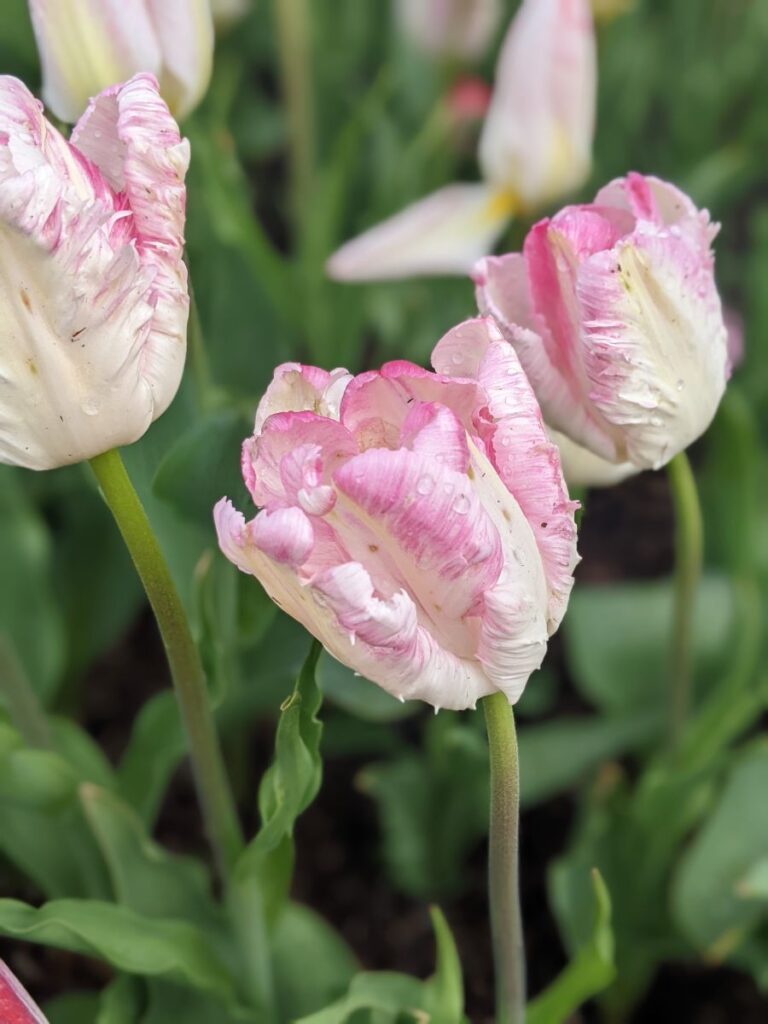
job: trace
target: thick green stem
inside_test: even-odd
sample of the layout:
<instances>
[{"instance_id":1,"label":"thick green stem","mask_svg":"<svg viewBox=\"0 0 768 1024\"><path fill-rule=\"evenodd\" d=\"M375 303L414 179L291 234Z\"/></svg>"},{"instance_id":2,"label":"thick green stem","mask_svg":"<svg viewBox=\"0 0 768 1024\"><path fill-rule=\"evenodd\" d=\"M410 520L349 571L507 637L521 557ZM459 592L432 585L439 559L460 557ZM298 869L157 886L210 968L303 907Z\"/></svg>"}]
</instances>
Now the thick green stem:
<instances>
[{"instance_id":1,"label":"thick green stem","mask_svg":"<svg viewBox=\"0 0 768 1024\"><path fill-rule=\"evenodd\" d=\"M513 711L504 695L498 692L482 699L489 742L491 799L490 807L489 858L490 909L495 968L496 1008L496 1024L525 1024L525 960L519 894L518 865L519 789L518 749Z\"/></svg>"},{"instance_id":2,"label":"thick green stem","mask_svg":"<svg viewBox=\"0 0 768 1024\"><path fill-rule=\"evenodd\" d=\"M274 0L283 99L286 107L289 136L290 173L290 204L295 226L302 222L302 215L311 194L314 169L314 111L312 81L311 10L307 0Z\"/></svg>"},{"instance_id":3,"label":"thick green stem","mask_svg":"<svg viewBox=\"0 0 768 1024\"><path fill-rule=\"evenodd\" d=\"M692 662L692 640L695 595L701 574L703 555L703 522L695 480L686 454L682 452L669 462L667 469L675 516L675 560L673 628L670 655L670 742L673 749L679 748L689 711Z\"/></svg>"},{"instance_id":4,"label":"thick green stem","mask_svg":"<svg viewBox=\"0 0 768 1024\"><path fill-rule=\"evenodd\" d=\"M163 640L184 725L197 788L207 831L222 877L226 879L243 847L242 833L226 773L210 706L204 673L197 648L191 635L185 611L149 520L116 449L95 457L90 463L125 542L150 602Z\"/></svg>"}]
</instances>

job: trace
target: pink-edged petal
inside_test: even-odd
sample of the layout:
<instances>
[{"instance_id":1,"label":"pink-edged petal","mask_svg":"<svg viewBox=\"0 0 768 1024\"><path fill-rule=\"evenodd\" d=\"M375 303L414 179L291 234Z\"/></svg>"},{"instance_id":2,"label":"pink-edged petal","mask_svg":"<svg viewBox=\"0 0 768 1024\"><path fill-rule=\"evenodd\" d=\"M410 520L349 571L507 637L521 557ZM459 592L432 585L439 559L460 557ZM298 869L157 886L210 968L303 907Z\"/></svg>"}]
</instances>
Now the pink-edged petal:
<instances>
[{"instance_id":1,"label":"pink-edged petal","mask_svg":"<svg viewBox=\"0 0 768 1024\"><path fill-rule=\"evenodd\" d=\"M698 437L712 421L727 381L727 334L712 271L711 253L669 229L645 225L611 251L592 256L580 267L577 288L584 319L584 359L591 385L590 400L601 416L621 431L626 459L640 468L659 468Z\"/></svg>"},{"instance_id":2,"label":"pink-edged petal","mask_svg":"<svg viewBox=\"0 0 768 1024\"><path fill-rule=\"evenodd\" d=\"M346 462L333 476L339 499L330 520L352 557L363 561L384 562L395 579L402 580L429 623L440 645L466 655L472 648L471 627L461 622L462 617L477 615L483 592L497 581L502 565L501 545L498 533L479 500L469 478L436 462L432 456L404 450L372 449Z\"/></svg>"},{"instance_id":3,"label":"pink-edged petal","mask_svg":"<svg viewBox=\"0 0 768 1024\"><path fill-rule=\"evenodd\" d=\"M572 351L557 342L545 319L535 312L531 298L525 257L521 254L509 254L499 257L490 257L477 264L473 271L478 305L481 312L493 317L516 352L535 393L547 422L557 429L582 438L585 445L604 454L609 459L615 455L617 445L609 426L596 417L584 395L590 389L582 372L576 378L570 375L569 365L578 359L575 337L576 327L567 329ZM461 361L462 346L458 340L451 341L450 356L456 371L464 374ZM551 277L550 284L552 303L558 302L556 277ZM440 356L439 370L446 374L448 365L445 356ZM449 340L444 339L439 343L442 352L448 353Z\"/></svg>"},{"instance_id":4,"label":"pink-edged petal","mask_svg":"<svg viewBox=\"0 0 768 1024\"><path fill-rule=\"evenodd\" d=\"M358 452L357 444L347 430L337 421L305 411L275 413L265 421L261 434L246 440L243 446L242 465L244 478L256 505L270 507L276 504L299 504L299 491L303 489L310 491L328 484L333 471L340 463Z\"/></svg>"},{"instance_id":5,"label":"pink-edged petal","mask_svg":"<svg viewBox=\"0 0 768 1024\"><path fill-rule=\"evenodd\" d=\"M402 426L399 446L432 458L436 461L460 473L466 473L470 462L466 430L464 426L450 409L437 403L420 402L412 405Z\"/></svg>"},{"instance_id":6,"label":"pink-edged petal","mask_svg":"<svg viewBox=\"0 0 768 1024\"><path fill-rule=\"evenodd\" d=\"M344 245L329 258L326 267L329 277L339 281L372 281L413 277L418 275L467 274L477 259L491 251L514 211L509 198L503 191L481 184L455 184L448 186L413 204Z\"/></svg>"},{"instance_id":7,"label":"pink-edged petal","mask_svg":"<svg viewBox=\"0 0 768 1024\"><path fill-rule=\"evenodd\" d=\"M81 114L90 98L110 83L123 81L139 70L160 74L162 55L145 0L29 0L30 14L42 62L44 99L59 119L72 123Z\"/></svg>"},{"instance_id":8,"label":"pink-edged petal","mask_svg":"<svg viewBox=\"0 0 768 1024\"><path fill-rule=\"evenodd\" d=\"M438 403L450 409L462 423L468 424L481 396L475 381L454 380L447 376L441 377L405 360L384 363L380 371L371 371L356 376L347 388L341 403L340 415L342 423L358 440L361 449L384 446L394 448L399 445L400 431L413 403L417 402Z\"/></svg>"},{"instance_id":9,"label":"pink-edged petal","mask_svg":"<svg viewBox=\"0 0 768 1024\"><path fill-rule=\"evenodd\" d=\"M485 179L498 187L510 189L524 207L532 210L580 186L589 175L596 102L596 60L594 34L588 0L525 0L508 30L498 59L493 98L481 137L479 157Z\"/></svg>"},{"instance_id":10,"label":"pink-edged petal","mask_svg":"<svg viewBox=\"0 0 768 1024\"><path fill-rule=\"evenodd\" d=\"M163 55L161 82L162 93L176 116L182 119L195 108L206 92L212 72L214 41L214 31L210 0L145 0Z\"/></svg>"},{"instance_id":11,"label":"pink-edged petal","mask_svg":"<svg viewBox=\"0 0 768 1024\"><path fill-rule=\"evenodd\" d=\"M124 194L132 213L137 247L142 265L154 274L148 299L155 311L142 356L143 373L153 389L156 417L166 410L178 388L186 356L186 330L189 307L186 266L183 257L186 192L184 180L190 157L189 142L180 138L179 129L159 93L154 77L141 73L123 85L112 87L93 99L72 133L72 143L99 168L112 187Z\"/></svg>"},{"instance_id":12,"label":"pink-edged petal","mask_svg":"<svg viewBox=\"0 0 768 1024\"><path fill-rule=\"evenodd\" d=\"M612 486L639 472L639 468L628 462L614 463L601 458L585 448L577 444L565 435L550 428L548 432L551 439L558 449L564 478L569 487L607 487Z\"/></svg>"},{"instance_id":13,"label":"pink-edged petal","mask_svg":"<svg viewBox=\"0 0 768 1024\"><path fill-rule=\"evenodd\" d=\"M4 1024L47 1024L47 1020L11 971L4 962L0 959L0 1021Z\"/></svg>"},{"instance_id":14,"label":"pink-edged petal","mask_svg":"<svg viewBox=\"0 0 768 1024\"><path fill-rule=\"evenodd\" d=\"M256 434L260 433L267 418L275 413L309 411L334 419L339 419L339 406L347 385L352 378L345 369L339 368L329 372L317 367L292 362L282 364L275 369L273 378L257 408L254 429Z\"/></svg>"},{"instance_id":15,"label":"pink-edged petal","mask_svg":"<svg viewBox=\"0 0 768 1024\"><path fill-rule=\"evenodd\" d=\"M576 550L575 503L571 502L563 479L557 448L548 437L535 396L514 349L506 340L492 318L480 318L466 322L449 332L437 345L432 357L434 366L443 370L456 365L455 354L462 353L461 373L473 373L486 395L488 419L481 429L493 465L501 480L516 500L533 531L543 564L549 590L548 625L551 633L556 629L566 609L573 582L573 572L578 560Z\"/></svg>"},{"instance_id":16,"label":"pink-edged petal","mask_svg":"<svg viewBox=\"0 0 768 1024\"><path fill-rule=\"evenodd\" d=\"M401 31L417 48L430 55L465 60L479 57L484 53L496 29L502 13L500 0L473 0L469 3L464 0L397 0L395 10Z\"/></svg>"}]
</instances>

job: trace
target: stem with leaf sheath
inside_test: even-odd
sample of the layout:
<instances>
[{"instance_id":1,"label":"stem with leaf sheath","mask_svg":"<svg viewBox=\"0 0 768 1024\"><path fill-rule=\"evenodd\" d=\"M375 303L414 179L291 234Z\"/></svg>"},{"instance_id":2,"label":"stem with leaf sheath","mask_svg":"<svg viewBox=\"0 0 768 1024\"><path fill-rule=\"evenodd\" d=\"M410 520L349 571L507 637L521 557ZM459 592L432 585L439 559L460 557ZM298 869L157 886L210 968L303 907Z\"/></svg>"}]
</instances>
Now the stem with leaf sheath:
<instances>
[{"instance_id":1,"label":"stem with leaf sheath","mask_svg":"<svg viewBox=\"0 0 768 1024\"><path fill-rule=\"evenodd\" d=\"M186 614L167 564L141 501L132 484L118 450L111 450L89 461L137 570L154 613L163 641L187 737L190 758L207 831L221 876L226 880L243 847L243 838L218 739L199 653L190 631Z\"/></svg>"},{"instance_id":2,"label":"stem with leaf sheath","mask_svg":"<svg viewBox=\"0 0 768 1024\"><path fill-rule=\"evenodd\" d=\"M695 595L701 574L703 555L703 520L695 480L689 461L685 453L681 452L670 461L667 470L675 517L674 605L670 657L670 745L675 750L679 748L689 711L692 663L692 643Z\"/></svg>"},{"instance_id":3,"label":"stem with leaf sheath","mask_svg":"<svg viewBox=\"0 0 768 1024\"><path fill-rule=\"evenodd\" d=\"M497 692L482 699L489 743L490 771L489 892L495 970L496 1008L496 1024L525 1024L525 963L518 877L519 783L518 748L513 710L504 694Z\"/></svg>"}]
</instances>

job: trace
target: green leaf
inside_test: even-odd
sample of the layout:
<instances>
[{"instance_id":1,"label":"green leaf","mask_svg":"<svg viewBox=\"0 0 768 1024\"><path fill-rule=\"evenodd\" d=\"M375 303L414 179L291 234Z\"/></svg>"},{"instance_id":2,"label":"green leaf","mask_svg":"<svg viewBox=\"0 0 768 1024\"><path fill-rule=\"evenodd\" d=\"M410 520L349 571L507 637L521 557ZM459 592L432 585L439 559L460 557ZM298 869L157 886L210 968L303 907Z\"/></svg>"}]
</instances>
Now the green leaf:
<instances>
[{"instance_id":1,"label":"green leaf","mask_svg":"<svg viewBox=\"0 0 768 1024\"><path fill-rule=\"evenodd\" d=\"M324 695L344 710L365 720L377 722L389 722L412 716L422 708L419 702L411 701L402 703L375 684L362 677L323 651L318 662L317 673L318 684Z\"/></svg>"},{"instance_id":2,"label":"green leaf","mask_svg":"<svg viewBox=\"0 0 768 1024\"><path fill-rule=\"evenodd\" d=\"M281 914L274 934L271 940L276 997L281 1019L291 1021L310 1014L325 1006L346 992L357 967L354 956L342 938L321 918L309 908L296 903L288 903Z\"/></svg>"},{"instance_id":3,"label":"green leaf","mask_svg":"<svg viewBox=\"0 0 768 1024\"><path fill-rule=\"evenodd\" d=\"M575 588L564 625L569 664L579 690L604 712L622 715L665 706L670 623L672 619L672 588L669 580L638 583L582 586ZM694 673L697 681L716 678L727 665L730 652L729 643L735 623L732 591L725 579L710 576L703 579L697 593L693 642Z\"/></svg>"},{"instance_id":4,"label":"green leaf","mask_svg":"<svg viewBox=\"0 0 768 1024\"><path fill-rule=\"evenodd\" d=\"M142 998L141 984L135 978L128 975L120 975L109 985L102 992L95 1024L137 1024L141 1010Z\"/></svg>"},{"instance_id":5,"label":"green leaf","mask_svg":"<svg viewBox=\"0 0 768 1024\"><path fill-rule=\"evenodd\" d=\"M148 1003L146 1011L140 1017L137 1024L215 1024L239 1024L243 1022L250 1024L263 1024L263 1018L255 1012L242 1008L232 1009L220 1000L205 993L190 990L165 981L150 980L147 985L148 993Z\"/></svg>"},{"instance_id":6,"label":"green leaf","mask_svg":"<svg viewBox=\"0 0 768 1024\"><path fill-rule=\"evenodd\" d=\"M240 448L249 428L248 422L238 411L230 410L205 418L197 419L168 451L157 469L153 483L153 490L156 495L173 506L180 516L198 523L208 530L211 530L213 505L222 497L228 497L237 504L249 500L240 469Z\"/></svg>"},{"instance_id":7,"label":"green leaf","mask_svg":"<svg viewBox=\"0 0 768 1024\"><path fill-rule=\"evenodd\" d=\"M611 927L611 906L609 893L597 869L592 871L592 883L595 903L594 920L589 941L579 949L574 959L548 988L529 1004L526 1015L527 1024L563 1024L583 1003L609 986L615 977L613 938Z\"/></svg>"},{"instance_id":8,"label":"green leaf","mask_svg":"<svg viewBox=\"0 0 768 1024\"><path fill-rule=\"evenodd\" d=\"M108 868L116 901L147 917L177 918L192 921L201 926L211 940L224 926L222 914L212 899L208 874L204 866L191 858L170 855L149 837L139 816L116 795L93 785L85 784L80 788L80 797L85 813Z\"/></svg>"},{"instance_id":9,"label":"green leaf","mask_svg":"<svg viewBox=\"0 0 768 1024\"><path fill-rule=\"evenodd\" d=\"M46 1002L42 1007L49 1024L98 1024L97 1019L99 1008L99 996L94 993L73 993L60 996Z\"/></svg>"},{"instance_id":10,"label":"green leaf","mask_svg":"<svg viewBox=\"0 0 768 1024\"><path fill-rule=\"evenodd\" d=\"M1 899L0 904L0 934L102 959L115 968L131 974L165 977L191 987L217 995L231 1005L237 1005L233 980L219 960L203 933L185 922L143 917L124 907L96 900L54 900L36 909L17 900Z\"/></svg>"},{"instance_id":11,"label":"green leaf","mask_svg":"<svg viewBox=\"0 0 768 1024\"><path fill-rule=\"evenodd\" d=\"M460 1024L464 1019L464 994L461 963L450 928L441 910L434 905L429 911L435 936L437 950L435 975L430 980L430 1010L433 1020L447 1024Z\"/></svg>"},{"instance_id":12,"label":"green leaf","mask_svg":"<svg viewBox=\"0 0 768 1024\"><path fill-rule=\"evenodd\" d=\"M764 906L744 892L744 881L759 862L768 858L768 817L757 810L763 807L768 786L768 743L761 741L740 758L732 769L716 805L682 858L674 881L673 904L675 920L686 937L701 951L724 943L729 947L752 928L764 913Z\"/></svg>"},{"instance_id":13,"label":"green leaf","mask_svg":"<svg viewBox=\"0 0 768 1024\"><path fill-rule=\"evenodd\" d=\"M146 702L136 717L129 742L118 769L118 787L121 794L136 810L146 825L150 826L156 817L161 801L173 772L186 753L186 742L174 693L169 690L155 695Z\"/></svg>"},{"instance_id":14,"label":"green leaf","mask_svg":"<svg viewBox=\"0 0 768 1024\"><path fill-rule=\"evenodd\" d=\"M286 898L293 861L293 830L296 819L313 800L320 786L322 767L319 748L322 726L317 717L322 698L314 675L321 646L315 641L299 675L292 695L283 703L277 728L274 761L263 777L259 791L260 829L239 860L236 871L239 878L257 877L261 879L268 918L273 918Z\"/></svg>"}]
</instances>

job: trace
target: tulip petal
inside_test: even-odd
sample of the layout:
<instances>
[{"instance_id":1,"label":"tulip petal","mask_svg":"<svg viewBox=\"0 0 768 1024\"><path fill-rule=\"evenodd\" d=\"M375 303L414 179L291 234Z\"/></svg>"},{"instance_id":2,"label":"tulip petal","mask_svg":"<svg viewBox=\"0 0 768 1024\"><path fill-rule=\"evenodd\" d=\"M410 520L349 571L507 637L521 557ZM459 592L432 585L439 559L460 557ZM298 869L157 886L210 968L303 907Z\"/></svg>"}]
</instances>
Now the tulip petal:
<instances>
[{"instance_id":1,"label":"tulip petal","mask_svg":"<svg viewBox=\"0 0 768 1024\"><path fill-rule=\"evenodd\" d=\"M466 430L453 412L446 407L437 403L413 403L402 427L399 446L432 458L436 461L460 473L466 473L469 466L470 458Z\"/></svg>"},{"instance_id":2,"label":"tulip petal","mask_svg":"<svg viewBox=\"0 0 768 1024\"><path fill-rule=\"evenodd\" d=\"M513 347L507 342L491 318L479 318L466 322L451 330L438 343L432 355L432 362L438 372L447 373L453 371L477 379L485 393L490 420L483 434L493 467L520 507L536 539L548 585L548 627L550 634L555 631L565 612L573 582L573 572L578 561L574 515L577 504L570 501L562 474L557 448L548 437L535 396Z\"/></svg>"},{"instance_id":3,"label":"tulip petal","mask_svg":"<svg viewBox=\"0 0 768 1024\"><path fill-rule=\"evenodd\" d=\"M4 962L0 959L0 1021L4 1024L47 1024L47 1020Z\"/></svg>"},{"instance_id":4,"label":"tulip petal","mask_svg":"<svg viewBox=\"0 0 768 1024\"><path fill-rule=\"evenodd\" d=\"M214 511L219 544L226 555L243 571L256 576L276 603L305 626L332 655L400 699L421 699L435 705L459 710L474 706L478 698L492 691L492 687L476 663L461 659L439 647L426 629L419 624L415 603L403 589L385 597L377 594L366 568L353 561L333 564L310 580L304 579L284 561L276 561L257 547L242 516L225 500L221 500Z\"/></svg>"},{"instance_id":5,"label":"tulip petal","mask_svg":"<svg viewBox=\"0 0 768 1024\"><path fill-rule=\"evenodd\" d=\"M71 123L81 114L89 100L108 83L124 81L139 70L160 74L162 57L145 0L29 0L30 13L41 58L43 74L43 97L58 119Z\"/></svg>"},{"instance_id":6,"label":"tulip petal","mask_svg":"<svg viewBox=\"0 0 768 1024\"><path fill-rule=\"evenodd\" d=\"M310 411L332 419L339 419L339 408L346 386L352 378L346 370L339 368L329 372L317 367L290 362L282 364L275 369L272 380L258 406L255 419L255 435L260 433L267 418L276 413Z\"/></svg>"},{"instance_id":7,"label":"tulip petal","mask_svg":"<svg viewBox=\"0 0 768 1024\"><path fill-rule=\"evenodd\" d=\"M210 0L145 0L159 41L164 60L161 79L161 92L176 116L182 119L195 108L207 90L213 66L214 31Z\"/></svg>"},{"instance_id":8,"label":"tulip petal","mask_svg":"<svg viewBox=\"0 0 768 1024\"><path fill-rule=\"evenodd\" d=\"M564 478L569 487L605 487L612 486L639 472L639 468L628 462L618 463L610 462L596 455L588 449L581 446L560 432L550 429L548 432L552 441L558 447Z\"/></svg>"},{"instance_id":9,"label":"tulip petal","mask_svg":"<svg viewBox=\"0 0 768 1024\"><path fill-rule=\"evenodd\" d=\"M526 209L534 209L580 186L589 175L596 102L596 55L589 0L525 0L508 30L498 59L493 97L480 140L479 158L486 181L512 192Z\"/></svg>"},{"instance_id":10,"label":"tulip petal","mask_svg":"<svg viewBox=\"0 0 768 1024\"><path fill-rule=\"evenodd\" d=\"M469 3L464 0L419 0L397 0L395 10L401 31L413 44L425 53L437 56L467 60L481 56L487 47L496 29L502 13L500 0L473 0Z\"/></svg>"},{"instance_id":11,"label":"tulip petal","mask_svg":"<svg viewBox=\"0 0 768 1024\"><path fill-rule=\"evenodd\" d=\"M420 275L467 274L477 259L491 251L513 213L511 201L504 191L481 184L453 184L445 187L413 204L344 245L329 258L326 268L329 277L339 281L371 281L404 278Z\"/></svg>"}]
</instances>

